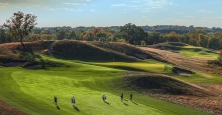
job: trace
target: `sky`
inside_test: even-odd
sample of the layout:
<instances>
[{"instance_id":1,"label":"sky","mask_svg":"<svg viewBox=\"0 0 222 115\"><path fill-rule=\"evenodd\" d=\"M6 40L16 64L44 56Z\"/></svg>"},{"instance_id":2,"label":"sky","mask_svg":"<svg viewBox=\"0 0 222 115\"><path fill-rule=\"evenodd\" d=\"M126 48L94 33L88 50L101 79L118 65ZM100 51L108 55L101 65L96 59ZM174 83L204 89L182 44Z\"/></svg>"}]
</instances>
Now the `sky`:
<instances>
[{"instance_id":1,"label":"sky","mask_svg":"<svg viewBox=\"0 0 222 115\"><path fill-rule=\"evenodd\" d=\"M68 26L73 27L84 26L88 27L93 26L99 27L116 26L122 26L128 23L134 24L138 26L142 26L169 25L173 25L188 26L193 25L196 27L222 27L222 0L0 0L0 26L8 19L13 16L13 13L20 11L26 14L32 14L37 16L37 27L47 27Z\"/></svg>"}]
</instances>

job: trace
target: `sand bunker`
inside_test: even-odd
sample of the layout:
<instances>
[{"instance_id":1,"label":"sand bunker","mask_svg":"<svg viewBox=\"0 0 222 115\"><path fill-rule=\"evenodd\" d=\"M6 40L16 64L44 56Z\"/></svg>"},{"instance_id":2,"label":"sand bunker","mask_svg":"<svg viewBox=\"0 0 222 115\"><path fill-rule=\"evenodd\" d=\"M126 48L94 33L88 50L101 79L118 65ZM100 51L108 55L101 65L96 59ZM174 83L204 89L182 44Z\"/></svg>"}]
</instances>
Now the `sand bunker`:
<instances>
[{"instance_id":1,"label":"sand bunker","mask_svg":"<svg viewBox=\"0 0 222 115\"><path fill-rule=\"evenodd\" d=\"M23 62L8 62L10 63L6 63L3 65L10 67L21 66L25 63Z\"/></svg>"},{"instance_id":2,"label":"sand bunker","mask_svg":"<svg viewBox=\"0 0 222 115\"><path fill-rule=\"evenodd\" d=\"M141 59L145 59L149 56L144 54L139 54L135 53L135 56Z\"/></svg>"}]
</instances>

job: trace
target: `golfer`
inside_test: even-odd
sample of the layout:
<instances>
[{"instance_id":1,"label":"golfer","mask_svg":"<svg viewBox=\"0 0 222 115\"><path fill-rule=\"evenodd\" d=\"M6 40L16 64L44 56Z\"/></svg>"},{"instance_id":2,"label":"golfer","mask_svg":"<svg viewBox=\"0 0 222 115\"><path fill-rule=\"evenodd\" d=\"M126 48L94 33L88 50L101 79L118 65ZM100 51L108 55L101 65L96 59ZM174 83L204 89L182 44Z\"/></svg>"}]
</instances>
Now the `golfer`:
<instances>
[{"instance_id":1,"label":"golfer","mask_svg":"<svg viewBox=\"0 0 222 115\"><path fill-rule=\"evenodd\" d=\"M106 99L106 95L104 93L102 97L103 101L107 100Z\"/></svg>"},{"instance_id":2,"label":"golfer","mask_svg":"<svg viewBox=\"0 0 222 115\"><path fill-rule=\"evenodd\" d=\"M119 97L121 97L121 101L123 101L123 92L121 92L121 96Z\"/></svg>"},{"instance_id":3,"label":"golfer","mask_svg":"<svg viewBox=\"0 0 222 115\"><path fill-rule=\"evenodd\" d=\"M57 97L55 95L54 98L55 105L57 105Z\"/></svg>"},{"instance_id":4,"label":"golfer","mask_svg":"<svg viewBox=\"0 0 222 115\"><path fill-rule=\"evenodd\" d=\"M131 93L130 95L130 99L132 102L132 99L133 95Z\"/></svg>"},{"instance_id":5,"label":"golfer","mask_svg":"<svg viewBox=\"0 0 222 115\"><path fill-rule=\"evenodd\" d=\"M74 95L71 99L72 106L73 105L75 104L75 100Z\"/></svg>"}]
</instances>

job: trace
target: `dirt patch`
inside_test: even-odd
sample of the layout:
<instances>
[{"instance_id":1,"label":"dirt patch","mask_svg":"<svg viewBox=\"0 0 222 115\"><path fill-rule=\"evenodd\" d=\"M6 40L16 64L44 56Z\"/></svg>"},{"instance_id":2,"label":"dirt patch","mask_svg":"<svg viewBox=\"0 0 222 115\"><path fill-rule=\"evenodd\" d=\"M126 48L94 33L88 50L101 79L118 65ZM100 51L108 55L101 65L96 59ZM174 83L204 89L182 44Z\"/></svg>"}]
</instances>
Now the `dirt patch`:
<instances>
[{"instance_id":1,"label":"dirt patch","mask_svg":"<svg viewBox=\"0 0 222 115\"><path fill-rule=\"evenodd\" d=\"M29 115L11 106L0 100L0 115Z\"/></svg>"},{"instance_id":2,"label":"dirt patch","mask_svg":"<svg viewBox=\"0 0 222 115\"><path fill-rule=\"evenodd\" d=\"M195 73L189 70L184 69L176 67L173 67L172 69L172 73L173 72L176 74L183 76L190 76Z\"/></svg>"}]
</instances>

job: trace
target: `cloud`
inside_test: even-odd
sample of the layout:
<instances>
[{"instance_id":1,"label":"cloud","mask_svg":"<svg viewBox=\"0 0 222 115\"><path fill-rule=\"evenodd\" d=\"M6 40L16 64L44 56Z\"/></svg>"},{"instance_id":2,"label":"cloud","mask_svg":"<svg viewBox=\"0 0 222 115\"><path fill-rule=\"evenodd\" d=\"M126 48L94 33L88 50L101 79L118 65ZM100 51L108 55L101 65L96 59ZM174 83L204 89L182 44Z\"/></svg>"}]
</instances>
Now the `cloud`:
<instances>
[{"instance_id":1,"label":"cloud","mask_svg":"<svg viewBox=\"0 0 222 115\"><path fill-rule=\"evenodd\" d=\"M195 16L185 16L183 17L189 18L193 18Z\"/></svg>"},{"instance_id":2,"label":"cloud","mask_svg":"<svg viewBox=\"0 0 222 115\"><path fill-rule=\"evenodd\" d=\"M123 7L127 5L125 4L114 4L110 6L117 7Z\"/></svg>"},{"instance_id":3,"label":"cloud","mask_svg":"<svg viewBox=\"0 0 222 115\"><path fill-rule=\"evenodd\" d=\"M129 7L135 8L139 8L143 6L141 5L126 5Z\"/></svg>"},{"instance_id":4,"label":"cloud","mask_svg":"<svg viewBox=\"0 0 222 115\"><path fill-rule=\"evenodd\" d=\"M134 0L136 1L131 1L135 3L135 2L138 3L142 1L139 0Z\"/></svg>"},{"instance_id":5,"label":"cloud","mask_svg":"<svg viewBox=\"0 0 222 115\"><path fill-rule=\"evenodd\" d=\"M141 11L144 12L150 12L149 8L145 8Z\"/></svg>"},{"instance_id":6,"label":"cloud","mask_svg":"<svg viewBox=\"0 0 222 115\"><path fill-rule=\"evenodd\" d=\"M73 9L67 8L56 8L59 10L64 10L71 11L75 11Z\"/></svg>"},{"instance_id":7,"label":"cloud","mask_svg":"<svg viewBox=\"0 0 222 115\"><path fill-rule=\"evenodd\" d=\"M187 20L176 18L166 18L166 20L171 20L177 22L187 22L192 20Z\"/></svg>"},{"instance_id":8,"label":"cloud","mask_svg":"<svg viewBox=\"0 0 222 115\"><path fill-rule=\"evenodd\" d=\"M171 1L165 0L142 0L146 3L145 4L152 8L162 8L167 5L177 5L175 4Z\"/></svg>"},{"instance_id":9,"label":"cloud","mask_svg":"<svg viewBox=\"0 0 222 115\"><path fill-rule=\"evenodd\" d=\"M39 5L31 5L34 7L42 7Z\"/></svg>"},{"instance_id":10,"label":"cloud","mask_svg":"<svg viewBox=\"0 0 222 115\"><path fill-rule=\"evenodd\" d=\"M49 11L61 10L72 11L79 12L84 10L81 9L75 9L63 7L64 8L53 8L49 6L45 7L44 6L43 10L51 10Z\"/></svg>"},{"instance_id":11,"label":"cloud","mask_svg":"<svg viewBox=\"0 0 222 115\"><path fill-rule=\"evenodd\" d=\"M0 1L0 7L5 7L9 5L9 3L8 2L4 3L1 3Z\"/></svg>"},{"instance_id":12,"label":"cloud","mask_svg":"<svg viewBox=\"0 0 222 115\"><path fill-rule=\"evenodd\" d=\"M65 3L63 4L70 5L80 5L80 3Z\"/></svg>"},{"instance_id":13,"label":"cloud","mask_svg":"<svg viewBox=\"0 0 222 115\"><path fill-rule=\"evenodd\" d=\"M44 7L43 10L48 10L55 11L57 9L53 8L52 8L48 6L46 7Z\"/></svg>"},{"instance_id":14,"label":"cloud","mask_svg":"<svg viewBox=\"0 0 222 115\"><path fill-rule=\"evenodd\" d=\"M215 12L203 10L197 10L197 12L204 13L213 13Z\"/></svg>"},{"instance_id":15,"label":"cloud","mask_svg":"<svg viewBox=\"0 0 222 115\"><path fill-rule=\"evenodd\" d=\"M93 12L97 11L94 9L89 10L92 12Z\"/></svg>"},{"instance_id":16,"label":"cloud","mask_svg":"<svg viewBox=\"0 0 222 115\"><path fill-rule=\"evenodd\" d=\"M145 0L148 2L144 4L146 4L151 7L154 8L161 8L166 5L168 4L167 0L155 0L157 1L149 0Z\"/></svg>"}]
</instances>

